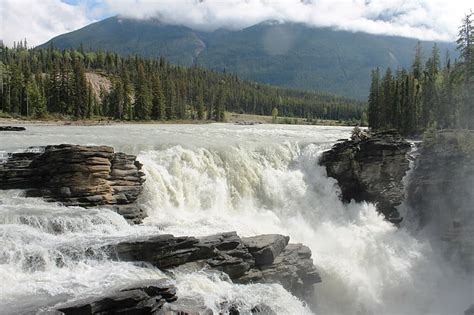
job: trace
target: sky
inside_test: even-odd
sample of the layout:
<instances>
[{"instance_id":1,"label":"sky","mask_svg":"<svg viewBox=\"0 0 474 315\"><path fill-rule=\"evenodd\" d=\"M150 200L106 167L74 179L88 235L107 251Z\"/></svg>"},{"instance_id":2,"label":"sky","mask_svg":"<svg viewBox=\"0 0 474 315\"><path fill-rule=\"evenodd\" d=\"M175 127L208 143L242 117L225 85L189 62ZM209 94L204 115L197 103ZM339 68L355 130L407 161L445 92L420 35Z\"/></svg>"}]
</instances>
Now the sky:
<instances>
[{"instance_id":1,"label":"sky","mask_svg":"<svg viewBox=\"0 0 474 315\"><path fill-rule=\"evenodd\" d=\"M463 16L474 8L474 1L470 0L153 0L0 0L0 38L7 46L12 46L14 41L26 38L29 46L39 45L58 35L78 29L91 23L116 15L129 18L144 19L157 18L168 24L184 25L195 29L211 31L220 28L238 30L268 20L303 23L315 27L330 27L341 30L360 31L375 34L396 35L424 40L455 41L458 27Z\"/></svg>"}]
</instances>

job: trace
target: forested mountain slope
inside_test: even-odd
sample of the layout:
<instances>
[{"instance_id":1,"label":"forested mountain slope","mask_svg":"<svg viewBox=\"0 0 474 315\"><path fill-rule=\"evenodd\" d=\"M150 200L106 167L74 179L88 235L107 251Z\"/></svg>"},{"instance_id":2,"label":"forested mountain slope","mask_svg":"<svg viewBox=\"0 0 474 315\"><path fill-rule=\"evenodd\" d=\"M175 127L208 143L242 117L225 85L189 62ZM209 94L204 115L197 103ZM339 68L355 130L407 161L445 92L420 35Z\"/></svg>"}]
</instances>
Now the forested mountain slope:
<instances>
[{"instance_id":1,"label":"forested mountain slope","mask_svg":"<svg viewBox=\"0 0 474 315\"><path fill-rule=\"evenodd\" d=\"M339 31L326 28L313 28L300 24L280 23L269 21L238 31L219 30L212 32L197 31L183 26L165 25L156 20L135 20L112 17L77 30L54 38L41 47L46 47L52 44L58 48L78 48L82 44L85 49L99 49L112 51L125 55L137 53L146 57L156 57L163 56L173 63L184 65L200 65L213 70L230 72L242 78L281 86L311 90L324 91L361 99L365 99L370 87L370 70L376 67L385 68L389 66L393 68L410 66L417 40L406 38ZM437 43L443 55L447 49L454 51L454 45L450 43ZM427 52L434 43L422 41L422 45Z\"/></svg>"}]
</instances>

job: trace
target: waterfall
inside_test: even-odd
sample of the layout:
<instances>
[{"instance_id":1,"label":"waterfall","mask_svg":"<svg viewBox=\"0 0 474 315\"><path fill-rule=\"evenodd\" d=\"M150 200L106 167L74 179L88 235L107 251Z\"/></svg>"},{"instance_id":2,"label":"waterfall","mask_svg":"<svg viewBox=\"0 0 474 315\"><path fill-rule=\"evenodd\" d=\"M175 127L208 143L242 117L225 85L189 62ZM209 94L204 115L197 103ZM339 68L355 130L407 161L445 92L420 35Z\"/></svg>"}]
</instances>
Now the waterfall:
<instances>
[{"instance_id":1,"label":"waterfall","mask_svg":"<svg viewBox=\"0 0 474 315\"><path fill-rule=\"evenodd\" d=\"M318 157L339 138L347 137L349 129L329 128L259 126L254 128L217 124L204 126L165 126L155 127L134 125L97 128L93 136L75 127L63 127L64 134L56 137L46 134L46 128L35 127L36 138L19 138L21 145L37 145L60 142L70 132L80 144L95 144L102 135L104 144L114 145L118 149L137 154L146 174L145 190L137 202L149 213L142 225L131 226L119 215L107 209L69 208L35 198L24 198L21 191L0 191L0 309L7 313L20 313L46 302L52 304L62 295L77 298L96 294L134 279L172 277L176 284L179 297L199 297L208 307L217 311L220 303L234 301L245 314L253 304L265 303L281 314L311 314L309 307L276 284L237 285L218 274L199 271L185 273L177 270L172 276L150 266L110 260L101 245L159 233L197 236L234 230L242 236L270 233L289 234L293 243L300 242L312 248L314 262L321 274L323 282L316 285L313 300L308 302L315 314L461 314L473 300L473 278L449 265L427 239L404 227L396 228L378 215L373 204L357 203L344 204L338 199L339 190L334 179L328 178L324 169L318 165ZM128 141L113 136L120 132L129 134ZM32 305L18 307L27 296ZM4 150L19 149L13 144Z\"/></svg>"}]
</instances>

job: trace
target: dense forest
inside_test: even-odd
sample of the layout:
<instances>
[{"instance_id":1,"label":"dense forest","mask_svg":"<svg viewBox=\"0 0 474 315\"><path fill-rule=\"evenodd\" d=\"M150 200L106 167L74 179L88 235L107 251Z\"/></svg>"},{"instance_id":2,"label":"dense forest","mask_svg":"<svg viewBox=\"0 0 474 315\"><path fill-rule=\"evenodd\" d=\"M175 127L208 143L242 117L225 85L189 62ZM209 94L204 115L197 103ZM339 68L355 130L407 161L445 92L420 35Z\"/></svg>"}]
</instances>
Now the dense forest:
<instances>
[{"instance_id":1,"label":"dense forest","mask_svg":"<svg viewBox=\"0 0 474 315\"><path fill-rule=\"evenodd\" d=\"M279 88L239 79L234 75L219 73L197 67L186 67L173 65L162 59L147 59L137 56L122 57L113 52L85 51L81 48L75 49L58 50L51 47L44 49L27 49L26 40L15 44L13 48L1 47L0 58L1 102L0 111L7 114L31 117L46 117L50 115L80 119L104 117L122 120L178 120L187 119L223 121L225 111L254 114L270 115L277 110L280 116L343 120L359 120L363 115L364 103L324 93L310 92ZM97 74L111 82L109 88L102 85L98 92L87 77L91 74Z\"/></svg>"},{"instance_id":2,"label":"dense forest","mask_svg":"<svg viewBox=\"0 0 474 315\"><path fill-rule=\"evenodd\" d=\"M388 67L382 78L379 69L373 70L371 86L368 102L368 112L369 126L374 129L381 129L394 128L406 135L415 135L430 129L462 128L467 129L474 129L474 25L473 21L474 13L466 15L460 28L457 43L457 48L460 54L459 60L451 61L448 52L442 63L438 47L435 45L425 63L420 45L417 46L411 69L398 69L395 73Z\"/></svg>"}]
</instances>

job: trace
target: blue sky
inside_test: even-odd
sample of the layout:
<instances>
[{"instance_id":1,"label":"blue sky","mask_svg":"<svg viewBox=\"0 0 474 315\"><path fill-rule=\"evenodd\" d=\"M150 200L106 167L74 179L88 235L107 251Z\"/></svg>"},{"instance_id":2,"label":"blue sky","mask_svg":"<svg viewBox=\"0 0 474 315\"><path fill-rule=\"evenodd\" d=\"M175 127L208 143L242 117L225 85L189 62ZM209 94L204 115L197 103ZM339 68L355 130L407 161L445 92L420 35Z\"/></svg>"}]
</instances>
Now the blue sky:
<instances>
[{"instance_id":1,"label":"blue sky","mask_svg":"<svg viewBox=\"0 0 474 315\"><path fill-rule=\"evenodd\" d=\"M474 6L474 1L470 0L314 0L310 1L292 0L118 0L0 0L0 37L7 46L20 39L27 38L30 45L38 45L58 35L75 30L96 21L115 15L138 19L159 18L163 23L183 25L200 30L213 30L218 28L241 29L268 20L274 20L303 23L315 27L331 27L337 29L352 31L359 31L376 34L395 35L430 40L451 41L455 39L461 18Z\"/></svg>"}]
</instances>

